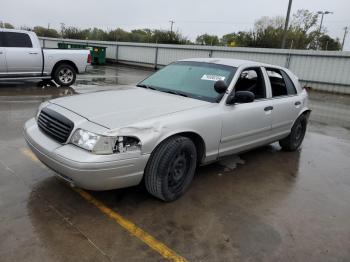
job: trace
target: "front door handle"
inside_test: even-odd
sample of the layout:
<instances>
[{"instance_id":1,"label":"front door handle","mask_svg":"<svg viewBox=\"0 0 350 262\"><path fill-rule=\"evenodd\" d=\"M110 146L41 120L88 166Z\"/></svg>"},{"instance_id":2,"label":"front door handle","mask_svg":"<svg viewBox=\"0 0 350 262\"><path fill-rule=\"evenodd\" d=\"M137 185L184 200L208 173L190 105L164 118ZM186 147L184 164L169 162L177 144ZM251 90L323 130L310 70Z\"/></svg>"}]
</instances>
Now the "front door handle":
<instances>
[{"instance_id":1,"label":"front door handle","mask_svg":"<svg viewBox=\"0 0 350 262\"><path fill-rule=\"evenodd\" d=\"M29 54L39 54L36 52L29 52Z\"/></svg>"},{"instance_id":2,"label":"front door handle","mask_svg":"<svg viewBox=\"0 0 350 262\"><path fill-rule=\"evenodd\" d=\"M296 106L301 105L301 102L299 101L297 101L293 104Z\"/></svg>"},{"instance_id":3,"label":"front door handle","mask_svg":"<svg viewBox=\"0 0 350 262\"><path fill-rule=\"evenodd\" d=\"M268 106L264 108L264 111L269 111L273 110L273 106Z\"/></svg>"},{"instance_id":4,"label":"front door handle","mask_svg":"<svg viewBox=\"0 0 350 262\"><path fill-rule=\"evenodd\" d=\"M3 54L2 50L1 52L0 50L0 54Z\"/></svg>"}]
</instances>

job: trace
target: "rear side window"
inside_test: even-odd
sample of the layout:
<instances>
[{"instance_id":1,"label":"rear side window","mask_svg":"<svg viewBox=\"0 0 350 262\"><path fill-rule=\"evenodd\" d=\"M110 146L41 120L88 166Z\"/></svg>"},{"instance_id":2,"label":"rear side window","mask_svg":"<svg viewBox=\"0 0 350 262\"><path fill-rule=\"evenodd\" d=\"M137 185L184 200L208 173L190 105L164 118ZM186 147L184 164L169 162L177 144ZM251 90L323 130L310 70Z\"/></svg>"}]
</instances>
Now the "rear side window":
<instances>
[{"instance_id":1,"label":"rear side window","mask_svg":"<svg viewBox=\"0 0 350 262\"><path fill-rule=\"evenodd\" d=\"M294 85L290 78L289 77L284 71L277 69L266 68L267 72L270 81L272 92L272 96L275 97L281 96L292 95L296 94L296 90Z\"/></svg>"},{"instance_id":2,"label":"rear side window","mask_svg":"<svg viewBox=\"0 0 350 262\"><path fill-rule=\"evenodd\" d=\"M5 37L3 32L0 32L0 47L4 47L4 37Z\"/></svg>"},{"instance_id":3,"label":"rear side window","mask_svg":"<svg viewBox=\"0 0 350 262\"><path fill-rule=\"evenodd\" d=\"M32 47L32 43L30 38L28 34L23 33L11 32L3 32L3 46L6 47L15 47L19 48L22 47L26 48L30 48Z\"/></svg>"},{"instance_id":4,"label":"rear side window","mask_svg":"<svg viewBox=\"0 0 350 262\"><path fill-rule=\"evenodd\" d=\"M285 72L281 70L282 75L285 82L288 94L289 95L296 94L296 89L292 81L289 76Z\"/></svg>"}]
</instances>

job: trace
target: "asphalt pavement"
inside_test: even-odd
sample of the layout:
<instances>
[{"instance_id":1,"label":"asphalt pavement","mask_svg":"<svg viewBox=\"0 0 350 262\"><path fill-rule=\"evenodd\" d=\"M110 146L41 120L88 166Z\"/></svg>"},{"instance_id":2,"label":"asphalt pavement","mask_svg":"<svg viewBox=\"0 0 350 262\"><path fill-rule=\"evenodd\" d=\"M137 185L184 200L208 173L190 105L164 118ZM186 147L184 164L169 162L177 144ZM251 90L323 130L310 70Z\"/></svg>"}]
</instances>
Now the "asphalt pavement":
<instances>
[{"instance_id":1,"label":"asphalt pavement","mask_svg":"<svg viewBox=\"0 0 350 262\"><path fill-rule=\"evenodd\" d=\"M194 181L186 194L174 203L163 203L148 194L143 185L130 188L101 192L85 191L73 188L56 178L50 170L39 162L27 147L22 135L22 127L25 121L35 115L39 103L52 98L110 89L123 88L123 85L136 83L151 74L151 70L121 66L108 65L92 68L88 74L79 76L76 84L69 88L62 88L42 82L0 82L0 261L163 261L167 260L214 261L350 261L350 97L324 93L310 92L310 104L313 110L310 123L302 148L296 152L282 152L277 143L238 155L228 157L216 163L198 168Z\"/></svg>"}]
</instances>

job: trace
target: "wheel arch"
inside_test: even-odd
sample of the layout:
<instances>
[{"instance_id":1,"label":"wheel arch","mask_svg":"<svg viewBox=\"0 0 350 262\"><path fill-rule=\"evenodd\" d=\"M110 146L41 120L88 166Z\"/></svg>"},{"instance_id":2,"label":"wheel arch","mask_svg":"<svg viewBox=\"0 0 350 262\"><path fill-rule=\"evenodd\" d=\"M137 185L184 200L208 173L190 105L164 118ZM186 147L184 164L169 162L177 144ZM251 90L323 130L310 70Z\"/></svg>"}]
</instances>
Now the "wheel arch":
<instances>
[{"instance_id":1,"label":"wheel arch","mask_svg":"<svg viewBox=\"0 0 350 262\"><path fill-rule=\"evenodd\" d=\"M163 137L159 140L157 144L153 149L151 154L158 148L161 143L170 138L176 136L182 136L191 139L194 144L196 148L197 154L197 163L201 163L204 159L206 154L206 147L204 139L197 133L193 131L180 131L182 132L178 132L170 134L167 136Z\"/></svg>"},{"instance_id":2,"label":"wheel arch","mask_svg":"<svg viewBox=\"0 0 350 262\"><path fill-rule=\"evenodd\" d=\"M312 110L308 108L305 108L299 112L298 117L294 120L292 125L291 128L293 127L295 122L301 115L305 115L308 120Z\"/></svg>"},{"instance_id":3,"label":"wheel arch","mask_svg":"<svg viewBox=\"0 0 350 262\"><path fill-rule=\"evenodd\" d=\"M312 110L308 108L303 109L299 114L298 117L302 115L306 115L306 116L308 119L310 115Z\"/></svg>"},{"instance_id":4,"label":"wheel arch","mask_svg":"<svg viewBox=\"0 0 350 262\"><path fill-rule=\"evenodd\" d=\"M76 73L79 73L79 71L75 63L69 60L61 60L57 62L56 62L52 70L51 75L53 77L54 77L55 69L56 71L57 67L63 64L67 64L73 67Z\"/></svg>"}]
</instances>

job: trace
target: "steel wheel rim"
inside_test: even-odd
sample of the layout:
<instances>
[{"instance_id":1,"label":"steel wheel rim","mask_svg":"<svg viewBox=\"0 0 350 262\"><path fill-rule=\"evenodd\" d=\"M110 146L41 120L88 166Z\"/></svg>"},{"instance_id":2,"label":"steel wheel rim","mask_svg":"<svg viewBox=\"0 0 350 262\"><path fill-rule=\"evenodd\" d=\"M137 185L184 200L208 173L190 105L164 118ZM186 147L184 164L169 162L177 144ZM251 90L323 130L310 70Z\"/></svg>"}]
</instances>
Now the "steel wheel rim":
<instances>
[{"instance_id":1,"label":"steel wheel rim","mask_svg":"<svg viewBox=\"0 0 350 262\"><path fill-rule=\"evenodd\" d=\"M305 125L301 122L299 122L295 128L294 135L293 134L294 138L294 144L297 146L299 146L301 143L304 137L305 132L306 130Z\"/></svg>"},{"instance_id":2,"label":"steel wheel rim","mask_svg":"<svg viewBox=\"0 0 350 262\"><path fill-rule=\"evenodd\" d=\"M299 141L302 135L302 125L303 124L299 123L296 128L295 135L296 142L297 141Z\"/></svg>"},{"instance_id":3,"label":"steel wheel rim","mask_svg":"<svg viewBox=\"0 0 350 262\"><path fill-rule=\"evenodd\" d=\"M72 70L68 68L64 68L59 71L59 80L63 83L67 84L73 81L73 77L74 77Z\"/></svg>"},{"instance_id":4,"label":"steel wheel rim","mask_svg":"<svg viewBox=\"0 0 350 262\"><path fill-rule=\"evenodd\" d=\"M171 192L175 194L176 193L182 190L183 186L185 183L187 175L191 167L191 163L190 162L192 158L190 152L184 148L183 148L179 150L179 151L175 156L171 165L169 169L168 176L168 187Z\"/></svg>"}]
</instances>

